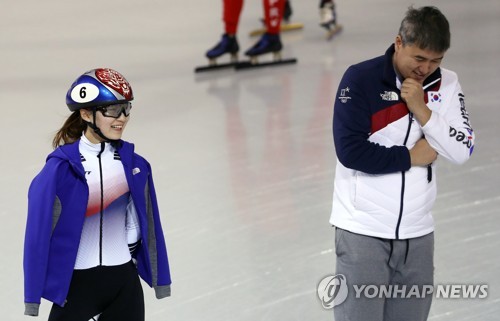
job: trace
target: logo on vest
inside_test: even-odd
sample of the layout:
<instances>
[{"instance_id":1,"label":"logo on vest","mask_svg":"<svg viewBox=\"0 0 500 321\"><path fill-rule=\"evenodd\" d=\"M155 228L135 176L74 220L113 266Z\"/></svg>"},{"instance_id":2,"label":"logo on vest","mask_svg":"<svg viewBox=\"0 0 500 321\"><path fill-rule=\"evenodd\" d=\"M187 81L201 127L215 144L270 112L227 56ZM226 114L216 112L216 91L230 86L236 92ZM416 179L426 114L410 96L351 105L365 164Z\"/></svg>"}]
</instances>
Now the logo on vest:
<instances>
[{"instance_id":1,"label":"logo on vest","mask_svg":"<svg viewBox=\"0 0 500 321\"><path fill-rule=\"evenodd\" d=\"M351 88L347 87L345 88L340 90L340 96L338 97L339 99L342 103L346 103L347 101L351 99L351 97L346 94L349 93L350 89Z\"/></svg>"},{"instance_id":2,"label":"logo on vest","mask_svg":"<svg viewBox=\"0 0 500 321\"><path fill-rule=\"evenodd\" d=\"M381 96L381 98L386 101L398 101L399 99L398 94L396 92L390 91L384 91L384 93L379 95Z\"/></svg>"}]
</instances>

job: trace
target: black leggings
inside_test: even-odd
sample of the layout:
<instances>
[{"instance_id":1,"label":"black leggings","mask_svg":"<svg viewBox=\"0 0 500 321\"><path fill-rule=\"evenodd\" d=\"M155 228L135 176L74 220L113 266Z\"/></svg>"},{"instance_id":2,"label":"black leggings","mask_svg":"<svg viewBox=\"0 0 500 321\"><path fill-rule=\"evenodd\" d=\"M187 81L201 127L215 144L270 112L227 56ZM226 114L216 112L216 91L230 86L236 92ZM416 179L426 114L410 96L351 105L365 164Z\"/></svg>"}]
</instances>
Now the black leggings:
<instances>
[{"instance_id":1,"label":"black leggings","mask_svg":"<svg viewBox=\"0 0 500 321\"><path fill-rule=\"evenodd\" d=\"M131 261L125 264L117 266L100 266L84 270L76 270L74 271L66 303L63 307L53 304L48 321L88 321L93 317L100 314L99 321L144 321L145 317L143 291L135 265Z\"/></svg>"}]
</instances>

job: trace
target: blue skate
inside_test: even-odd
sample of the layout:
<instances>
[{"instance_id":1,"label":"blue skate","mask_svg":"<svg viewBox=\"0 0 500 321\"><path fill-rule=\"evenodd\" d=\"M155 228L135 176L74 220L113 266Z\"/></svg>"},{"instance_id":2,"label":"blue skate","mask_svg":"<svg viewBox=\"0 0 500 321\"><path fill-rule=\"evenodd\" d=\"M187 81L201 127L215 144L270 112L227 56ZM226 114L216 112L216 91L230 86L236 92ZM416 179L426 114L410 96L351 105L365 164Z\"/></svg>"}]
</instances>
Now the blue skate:
<instances>
[{"instance_id":1,"label":"blue skate","mask_svg":"<svg viewBox=\"0 0 500 321\"><path fill-rule=\"evenodd\" d=\"M244 55L249 56L250 60L249 61L241 62L237 63L235 68L238 70L259 67L270 66L274 66L288 64L293 64L297 62L295 58L283 60L281 56L281 51L283 47L280 38L280 34L273 34L265 33L256 44L246 51ZM259 63L258 61L258 57L268 53L273 53L273 61L269 62Z\"/></svg>"},{"instance_id":2,"label":"blue skate","mask_svg":"<svg viewBox=\"0 0 500 321\"><path fill-rule=\"evenodd\" d=\"M282 45L279 34L271 34L265 33L257 43L245 52L245 55L250 57L250 58L253 63L257 63L257 57L264 54L270 53L272 52L274 56L274 60L277 61L281 60L281 53Z\"/></svg>"},{"instance_id":3,"label":"blue skate","mask_svg":"<svg viewBox=\"0 0 500 321\"><path fill-rule=\"evenodd\" d=\"M239 45L237 41L236 36L229 36L228 34L224 34L221 39L219 43L218 43L211 49L207 51L206 56L210 61L215 63L215 59L227 53L231 54L231 61L236 63L237 59L237 55L239 50Z\"/></svg>"},{"instance_id":4,"label":"blue skate","mask_svg":"<svg viewBox=\"0 0 500 321\"><path fill-rule=\"evenodd\" d=\"M236 36L233 35L223 34L221 40L212 48L206 52L206 56L209 60L209 65L207 66L196 67L194 72L200 72L221 69L229 67L234 67L238 60L239 45L237 41ZM216 59L226 53L230 54L230 63L217 64Z\"/></svg>"}]
</instances>

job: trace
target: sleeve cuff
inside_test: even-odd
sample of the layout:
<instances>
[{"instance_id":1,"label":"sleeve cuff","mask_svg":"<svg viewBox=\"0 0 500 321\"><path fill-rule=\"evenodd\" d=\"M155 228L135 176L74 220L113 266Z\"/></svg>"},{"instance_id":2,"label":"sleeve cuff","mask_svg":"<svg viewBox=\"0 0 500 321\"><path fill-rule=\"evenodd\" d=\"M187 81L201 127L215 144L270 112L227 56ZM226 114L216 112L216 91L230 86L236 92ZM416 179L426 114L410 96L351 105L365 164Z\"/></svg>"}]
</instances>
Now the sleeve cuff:
<instances>
[{"instance_id":1,"label":"sleeve cuff","mask_svg":"<svg viewBox=\"0 0 500 321\"><path fill-rule=\"evenodd\" d=\"M155 292L156 296L157 299L161 299L167 297L169 297L171 294L171 290L170 285L167 285L163 286L158 286L154 287Z\"/></svg>"},{"instance_id":2,"label":"sleeve cuff","mask_svg":"<svg viewBox=\"0 0 500 321\"><path fill-rule=\"evenodd\" d=\"M38 316L39 312L39 308L40 304L36 303L25 303L25 310L24 314L30 316Z\"/></svg>"}]
</instances>

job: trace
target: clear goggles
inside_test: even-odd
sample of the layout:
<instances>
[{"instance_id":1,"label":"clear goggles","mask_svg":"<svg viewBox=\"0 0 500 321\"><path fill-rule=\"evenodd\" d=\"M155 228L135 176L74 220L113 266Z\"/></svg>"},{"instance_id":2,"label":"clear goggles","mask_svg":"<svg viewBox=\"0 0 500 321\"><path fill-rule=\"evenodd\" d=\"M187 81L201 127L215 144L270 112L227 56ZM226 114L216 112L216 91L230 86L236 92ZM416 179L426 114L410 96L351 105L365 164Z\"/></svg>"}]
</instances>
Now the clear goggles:
<instances>
[{"instance_id":1,"label":"clear goggles","mask_svg":"<svg viewBox=\"0 0 500 321\"><path fill-rule=\"evenodd\" d=\"M103 106L97 107L97 110L101 112L103 116L108 117L114 118L118 118L120 117L122 113L127 117L130 115L130 110L131 112L132 105L129 101L125 103L116 104L105 106Z\"/></svg>"}]
</instances>

